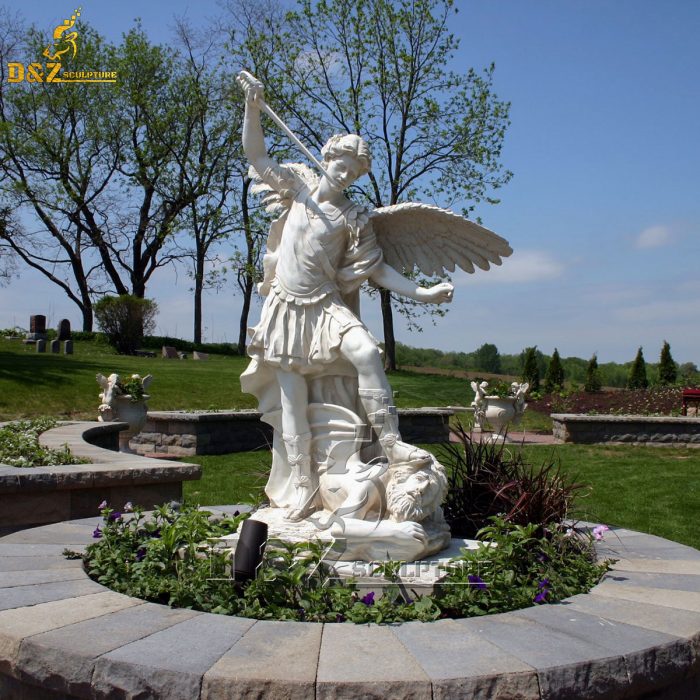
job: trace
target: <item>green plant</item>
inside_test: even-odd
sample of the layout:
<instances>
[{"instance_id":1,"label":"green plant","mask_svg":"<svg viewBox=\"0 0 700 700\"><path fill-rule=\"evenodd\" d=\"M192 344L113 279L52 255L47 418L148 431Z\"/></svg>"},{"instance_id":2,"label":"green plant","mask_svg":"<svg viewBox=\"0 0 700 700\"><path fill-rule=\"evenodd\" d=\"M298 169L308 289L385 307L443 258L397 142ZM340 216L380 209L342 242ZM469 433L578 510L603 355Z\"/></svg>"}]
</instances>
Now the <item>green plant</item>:
<instances>
[{"instance_id":1,"label":"green plant","mask_svg":"<svg viewBox=\"0 0 700 700\"><path fill-rule=\"evenodd\" d=\"M17 421L0 428L0 464L18 467L52 466L68 464L89 463L87 459L75 457L66 445L61 449L54 449L43 447L39 444L38 438L40 434L56 426L58 422L54 419L46 417L27 421Z\"/></svg>"},{"instance_id":2,"label":"green plant","mask_svg":"<svg viewBox=\"0 0 700 700\"><path fill-rule=\"evenodd\" d=\"M525 348L523 356L523 360L522 381L529 383L531 392L539 392L540 388L540 372L537 354L537 346Z\"/></svg>"},{"instance_id":3,"label":"green plant","mask_svg":"<svg viewBox=\"0 0 700 700\"><path fill-rule=\"evenodd\" d=\"M137 402L143 400L145 393L143 382L143 378L138 374L132 374L128 380L117 382L117 386L124 395L129 395L132 402Z\"/></svg>"},{"instance_id":4,"label":"green plant","mask_svg":"<svg viewBox=\"0 0 700 700\"><path fill-rule=\"evenodd\" d=\"M674 384L676 381L678 372L676 364L671 354L669 342L664 341L658 365L658 371L659 383L665 385Z\"/></svg>"},{"instance_id":5,"label":"green plant","mask_svg":"<svg viewBox=\"0 0 700 700\"><path fill-rule=\"evenodd\" d=\"M486 390L486 395L491 396L495 396L499 398L506 398L515 396L511 383L504 381L498 381L496 382L491 382ZM481 380L477 378L476 382L479 383Z\"/></svg>"},{"instance_id":6,"label":"green plant","mask_svg":"<svg viewBox=\"0 0 700 700\"><path fill-rule=\"evenodd\" d=\"M106 335L109 343L121 354L133 355L141 342L145 334L149 333L155 328L155 319L158 309L156 302L152 300L140 298L132 295L121 295L116 297L106 296L99 300L94 306L94 313L98 326Z\"/></svg>"},{"instance_id":7,"label":"green plant","mask_svg":"<svg viewBox=\"0 0 700 700\"><path fill-rule=\"evenodd\" d=\"M569 514L575 499L583 487L563 474L559 463L551 459L537 466L528 463L520 450L513 452L503 443L475 442L458 422L453 429L459 442L441 445L438 457L447 469L448 491L443 509L453 535L457 537L472 537L487 524L490 517L499 515L516 524L534 523L540 528L564 520Z\"/></svg>"},{"instance_id":8,"label":"green plant","mask_svg":"<svg viewBox=\"0 0 700 700\"><path fill-rule=\"evenodd\" d=\"M639 347L638 351L630 371L627 384L627 389L646 389L649 385L646 372L646 364L643 356L642 347Z\"/></svg>"},{"instance_id":9,"label":"green plant","mask_svg":"<svg viewBox=\"0 0 700 700\"><path fill-rule=\"evenodd\" d=\"M545 374L544 389L545 393L561 392L564 386L565 374L557 348L555 348L547 369Z\"/></svg>"},{"instance_id":10,"label":"green plant","mask_svg":"<svg viewBox=\"0 0 700 700\"><path fill-rule=\"evenodd\" d=\"M505 612L530 606L534 604L553 603L575 594L588 591L610 567L611 560L596 565L592 534L557 522L542 528L535 524L518 525L502 517L492 517L489 523L476 534L480 542L477 550L463 550L461 555L445 567L449 572L437 602L445 616L454 617L475 616Z\"/></svg>"},{"instance_id":11,"label":"green plant","mask_svg":"<svg viewBox=\"0 0 700 700\"><path fill-rule=\"evenodd\" d=\"M602 387L599 368L598 367L597 357L595 353L589 361L586 370L586 377L584 386L584 390L589 393L594 393L600 391Z\"/></svg>"},{"instance_id":12,"label":"green plant","mask_svg":"<svg viewBox=\"0 0 700 700\"><path fill-rule=\"evenodd\" d=\"M595 564L590 539L561 527L518 526L498 518L480 534L497 545L482 544L476 552L466 551L451 564L441 591L432 596L419 596L398 581L399 562L385 562L374 569L378 585L362 595L355 580L335 577L324 558L325 546L318 541L294 543L269 540L257 577L242 585L231 578L231 561L229 551L216 545L220 536L234 532L247 514L222 519L194 506L161 506L148 519L142 509L127 502L122 511L114 511L105 501L99 506L103 521L93 531L94 543L88 546L83 560L91 577L102 584L124 594L179 607L254 618L322 622L384 623L414 620L429 621L444 617L463 617L524 607L587 591L600 577L606 566ZM483 572L485 566L491 566L493 576L483 578L470 572L475 565ZM548 581L546 594L539 585L544 578ZM76 553L65 551L65 556L74 558Z\"/></svg>"}]
</instances>

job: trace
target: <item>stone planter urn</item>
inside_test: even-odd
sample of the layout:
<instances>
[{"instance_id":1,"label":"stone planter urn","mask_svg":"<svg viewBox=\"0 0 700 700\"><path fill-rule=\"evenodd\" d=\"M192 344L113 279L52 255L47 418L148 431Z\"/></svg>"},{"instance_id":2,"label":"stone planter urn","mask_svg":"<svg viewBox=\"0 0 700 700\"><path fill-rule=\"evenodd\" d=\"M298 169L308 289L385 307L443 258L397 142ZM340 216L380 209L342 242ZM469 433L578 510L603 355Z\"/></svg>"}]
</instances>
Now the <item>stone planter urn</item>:
<instances>
[{"instance_id":1,"label":"stone planter urn","mask_svg":"<svg viewBox=\"0 0 700 700\"><path fill-rule=\"evenodd\" d=\"M475 393L475 398L472 404L474 411L476 425L481 429L482 433L491 432L486 441L492 443L505 441L508 427L519 423L527 406L525 402L525 396L530 384L513 382L507 390L496 393L489 394L488 381L479 383L471 381L471 386Z\"/></svg>"},{"instance_id":2,"label":"stone planter urn","mask_svg":"<svg viewBox=\"0 0 700 700\"><path fill-rule=\"evenodd\" d=\"M112 374L108 377L98 373L97 380L103 390L100 394L101 403L98 409L98 422L125 422L129 425L128 429L119 432L119 452L135 454L129 445L131 438L141 432L146 422L148 407L146 402L151 397L144 392L153 379L151 375L142 378L138 375L133 375L124 383L117 374Z\"/></svg>"}]
</instances>

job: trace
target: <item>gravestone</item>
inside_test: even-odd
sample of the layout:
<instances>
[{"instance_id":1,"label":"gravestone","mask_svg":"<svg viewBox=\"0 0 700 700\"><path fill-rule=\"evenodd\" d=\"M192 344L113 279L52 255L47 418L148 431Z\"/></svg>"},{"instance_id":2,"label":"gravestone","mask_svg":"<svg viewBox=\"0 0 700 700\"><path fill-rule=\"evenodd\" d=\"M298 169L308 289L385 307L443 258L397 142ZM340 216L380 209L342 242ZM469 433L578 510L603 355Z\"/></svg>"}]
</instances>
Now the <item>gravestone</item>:
<instances>
[{"instance_id":1,"label":"gravestone","mask_svg":"<svg viewBox=\"0 0 700 700\"><path fill-rule=\"evenodd\" d=\"M30 318L30 330L26 337L26 341L32 342L40 340L46 340L46 317L43 315L32 315Z\"/></svg>"},{"instance_id":2,"label":"gravestone","mask_svg":"<svg viewBox=\"0 0 700 700\"><path fill-rule=\"evenodd\" d=\"M50 349L51 353L59 354L60 350L60 341L57 339L55 339L50 342Z\"/></svg>"},{"instance_id":3,"label":"gravestone","mask_svg":"<svg viewBox=\"0 0 700 700\"><path fill-rule=\"evenodd\" d=\"M162 357L168 359L178 359L179 355L177 349L171 346L162 346Z\"/></svg>"},{"instance_id":4,"label":"gravestone","mask_svg":"<svg viewBox=\"0 0 700 700\"><path fill-rule=\"evenodd\" d=\"M37 339L36 342L36 352L39 353L44 353L46 350L46 340L42 339Z\"/></svg>"},{"instance_id":5,"label":"gravestone","mask_svg":"<svg viewBox=\"0 0 700 700\"><path fill-rule=\"evenodd\" d=\"M209 355L210 354L194 350L192 354L193 355L193 359L196 360L205 361L209 359Z\"/></svg>"},{"instance_id":6,"label":"gravestone","mask_svg":"<svg viewBox=\"0 0 700 700\"><path fill-rule=\"evenodd\" d=\"M67 319L62 319L58 325L57 334L58 332L57 339L60 341L66 341L71 339L71 330L70 321Z\"/></svg>"},{"instance_id":7,"label":"gravestone","mask_svg":"<svg viewBox=\"0 0 700 700\"><path fill-rule=\"evenodd\" d=\"M64 341L64 354L67 355L72 355L73 353L73 341L69 339Z\"/></svg>"}]
</instances>

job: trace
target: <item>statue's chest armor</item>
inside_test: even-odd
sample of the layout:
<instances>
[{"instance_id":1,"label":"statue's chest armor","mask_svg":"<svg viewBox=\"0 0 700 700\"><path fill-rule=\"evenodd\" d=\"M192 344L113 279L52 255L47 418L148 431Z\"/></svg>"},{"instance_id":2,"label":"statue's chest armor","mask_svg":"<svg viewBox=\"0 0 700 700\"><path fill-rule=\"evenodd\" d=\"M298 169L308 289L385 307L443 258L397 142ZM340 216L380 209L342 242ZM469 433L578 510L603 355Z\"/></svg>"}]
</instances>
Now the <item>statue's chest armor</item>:
<instances>
[{"instance_id":1,"label":"statue's chest armor","mask_svg":"<svg viewBox=\"0 0 700 700\"><path fill-rule=\"evenodd\" d=\"M347 225L343 211L335 207L331 209L312 202L296 202L291 209L285 230L286 245L283 245L287 252L294 255L299 260L314 256L314 251L321 247L333 264L338 262L346 247Z\"/></svg>"}]
</instances>

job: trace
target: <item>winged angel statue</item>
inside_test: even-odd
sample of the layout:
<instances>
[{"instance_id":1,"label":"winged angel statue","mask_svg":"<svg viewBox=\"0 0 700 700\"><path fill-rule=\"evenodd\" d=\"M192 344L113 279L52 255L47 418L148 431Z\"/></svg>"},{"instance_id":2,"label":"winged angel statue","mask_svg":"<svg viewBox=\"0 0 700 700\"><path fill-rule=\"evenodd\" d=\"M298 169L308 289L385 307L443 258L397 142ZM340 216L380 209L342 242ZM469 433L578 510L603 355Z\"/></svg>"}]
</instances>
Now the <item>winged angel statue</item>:
<instances>
[{"instance_id":1,"label":"winged angel statue","mask_svg":"<svg viewBox=\"0 0 700 700\"><path fill-rule=\"evenodd\" d=\"M351 559L387 555L408 560L440 550L450 541L440 506L446 489L445 469L428 453L402 441L392 395L383 367L378 343L359 318L359 288L365 281L425 303L450 303L454 292L450 283L421 288L396 270L417 268L428 276L460 268L473 273L475 265L485 270L513 252L505 239L451 212L426 204L404 203L371 211L349 200L343 191L372 168L369 145L358 135L335 135L322 148L323 164L312 156L264 102L263 85L244 71L237 78L247 97L242 144L263 202L277 217L271 225L264 262L264 279L258 290L266 297L258 325L250 331L249 366L240 378L243 390L257 396L264 419L274 427L273 464L266 489L272 508L282 509L287 523L308 520L354 541ZM271 116L318 166L321 176L301 164L278 164L267 155L261 123L261 109Z\"/></svg>"}]
</instances>

